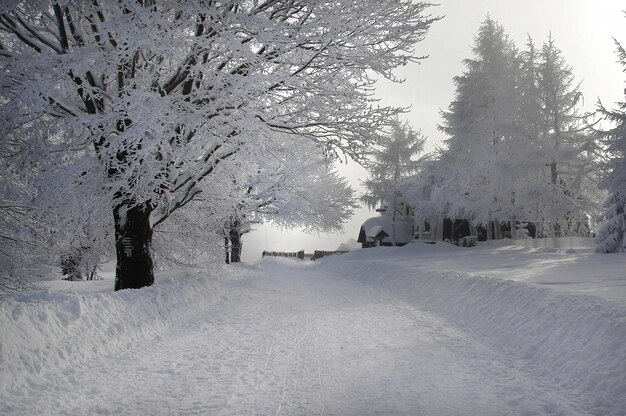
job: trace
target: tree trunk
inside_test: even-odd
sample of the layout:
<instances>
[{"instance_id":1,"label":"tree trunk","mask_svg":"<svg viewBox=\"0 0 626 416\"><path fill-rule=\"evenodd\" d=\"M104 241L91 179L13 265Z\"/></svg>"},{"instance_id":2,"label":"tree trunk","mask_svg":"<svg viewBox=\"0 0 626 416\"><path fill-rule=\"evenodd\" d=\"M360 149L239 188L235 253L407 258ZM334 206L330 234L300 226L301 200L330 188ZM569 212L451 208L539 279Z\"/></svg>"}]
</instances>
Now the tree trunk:
<instances>
[{"instance_id":1,"label":"tree trunk","mask_svg":"<svg viewBox=\"0 0 626 416\"><path fill-rule=\"evenodd\" d=\"M501 240L503 239L502 232L502 227L500 222L498 221L494 221L494 239L497 240Z\"/></svg>"},{"instance_id":2,"label":"tree trunk","mask_svg":"<svg viewBox=\"0 0 626 416\"><path fill-rule=\"evenodd\" d=\"M557 163L554 159L550 164L550 168L551 182L553 185L557 184L558 174L557 167Z\"/></svg>"},{"instance_id":3,"label":"tree trunk","mask_svg":"<svg viewBox=\"0 0 626 416\"><path fill-rule=\"evenodd\" d=\"M242 236L240 232L237 228L232 228L229 233L229 237L231 245L231 263L236 263L241 261L242 243L241 238Z\"/></svg>"},{"instance_id":4,"label":"tree trunk","mask_svg":"<svg viewBox=\"0 0 626 416\"><path fill-rule=\"evenodd\" d=\"M550 165L551 182L555 187L558 183L558 179L557 162L553 159ZM561 225L560 225L558 220L557 219L554 223L553 237L561 237L562 232ZM555 149L559 147L555 145ZM553 191L556 192L556 190Z\"/></svg>"},{"instance_id":5,"label":"tree trunk","mask_svg":"<svg viewBox=\"0 0 626 416\"><path fill-rule=\"evenodd\" d=\"M151 210L146 205L142 205L129 208L124 203L114 208L115 231L117 264L116 268L115 291L130 288L136 289L152 285L154 283L153 264L151 249L153 231L149 219Z\"/></svg>"},{"instance_id":6,"label":"tree trunk","mask_svg":"<svg viewBox=\"0 0 626 416\"><path fill-rule=\"evenodd\" d=\"M230 246L229 253L230 251L230 263L236 263L241 261L242 242L241 239L242 235L241 228L241 222L236 219L235 220L231 220L226 237L226 244Z\"/></svg>"},{"instance_id":7,"label":"tree trunk","mask_svg":"<svg viewBox=\"0 0 626 416\"><path fill-rule=\"evenodd\" d=\"M227 234L224 238L225 246L224 244L225 252L225 262L226 264L230 264L231 255L230 240L228 235Z\"/></svg>"}]
</instances>

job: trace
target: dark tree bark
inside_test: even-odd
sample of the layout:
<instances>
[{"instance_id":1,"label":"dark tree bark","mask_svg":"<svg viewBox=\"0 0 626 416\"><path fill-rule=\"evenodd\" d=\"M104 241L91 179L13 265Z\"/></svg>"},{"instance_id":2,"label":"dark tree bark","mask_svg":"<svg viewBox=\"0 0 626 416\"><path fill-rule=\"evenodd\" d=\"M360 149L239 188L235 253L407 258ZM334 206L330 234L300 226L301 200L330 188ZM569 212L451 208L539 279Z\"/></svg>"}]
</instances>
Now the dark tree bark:
<instances>
[{"instance_id":1,"label":"dark tree bark","mask_svg":"<svg viewBox=\"0 0 626 416\"><path fill-rule=\"evenodd\" d=\"M229 233L229 237L231 246L231 259L230 259L232 263L236 263L241 261L242 242L241 239L242 235L238 227L232 227Z\"/></svg>"},{"instance_id":2,"label":"dark tree bark","mask_svg":"<svg viewBox=\"0 0 626 416\"><path fill-rule=\"evenodd\" d=\"M130 289L136 289L152 285L154 282L153 263L151 249L153 231L149 220L151 209L144 204L130 208L125 205L118 205L114 210L117 264L116 268L115 290Z\"/></svg>"},{"instance_id":3,"label":"dark tree bark","mask_svg":"<svg viewBox=\"0 0 626 416\"><path fill-rule=\"evenodd\" d=\"M552 185L557 185L558 181L558 176L557 163L554 159L550 164L551 180ZM553 237L562 237L563 235L562 231L561 226L558 221L555 221L554 224ZM559 146L555 146L556 149Z\"/></svg>"},{"instance_id":4,"label":"dark tree bark","mask_svg":"<svg viewBox=\"0 0 626 416\"><path fill-rule=\"evenodd\" d=\"M225 245L224 244L225 252L225 262L226 264L230 264L231 252L230 246L230 242L229 235L227 235L224 237L224 241Z\"/></svg>"},{"instance_id":5,"label":"dark tree bark","mask_svg":"<svg viewBox=\"0 0 626 416\"><path fill-rule=\"evenodd\" d=\"M242 242L241 222L235 219L231 219L225 228L225 246L226 264L241 262Z\"/></svg>"}]
</instances>

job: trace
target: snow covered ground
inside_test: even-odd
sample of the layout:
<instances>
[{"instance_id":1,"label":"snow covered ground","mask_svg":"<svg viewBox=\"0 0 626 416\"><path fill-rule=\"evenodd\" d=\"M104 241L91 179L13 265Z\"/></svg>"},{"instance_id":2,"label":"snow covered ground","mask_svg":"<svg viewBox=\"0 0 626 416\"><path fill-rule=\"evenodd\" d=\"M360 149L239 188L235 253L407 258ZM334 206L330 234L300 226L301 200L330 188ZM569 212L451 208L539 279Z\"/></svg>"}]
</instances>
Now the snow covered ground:
<instances>
[{"instance_id":1,"label":"snow covered ground","mask_svg":"<svg viewBox=\"0 0 626 416\"><path fill-rule=\"evenodd\" d=\"M589 247L578 247L557 249L551 248L528 248L511 245L496 247L485 245L469 248L461 248L444 242L433 245L416 242L400 248L380 248L375 260L400 264L420 270L443 271L462 271L477 275L507 279L544 286L561 293L575 293L592 295L626 305L626 257L620 253L605 254L595 253L594 249ZM369 259L367 252L362 252L361 258Z\"/></svg>"},{"instance_id":2,"label":"snow covered ground","mask_svg":"<svg viewBox=\"0 0 626 416\"><path fill-rule=\"evenodd\" d=\"M326 259L315 264L283 259L265 260L255 265L211 266L203 273L171 272L159 275L153 288L111 293L112 281L53 284L56 289L11 296L0 301L0 414L207 415L610 415L626 415L626 303L620 283L626 282L623 255L597 255L579 250L571 253L501 247L463 249L444 244L428 245L419 243L399 248L368 249Z\"/></svg>"}]
</instances>

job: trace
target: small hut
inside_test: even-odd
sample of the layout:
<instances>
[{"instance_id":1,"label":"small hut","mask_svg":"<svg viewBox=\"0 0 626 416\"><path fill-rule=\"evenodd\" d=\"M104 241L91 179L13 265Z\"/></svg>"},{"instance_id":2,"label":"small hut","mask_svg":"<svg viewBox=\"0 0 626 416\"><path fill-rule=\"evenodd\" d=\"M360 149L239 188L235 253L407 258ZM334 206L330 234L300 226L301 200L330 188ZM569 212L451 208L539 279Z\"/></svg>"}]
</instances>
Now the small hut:
<instances>
[{"instance_id":1,"label":"small hut","mask_svg":"<svg viewBox=\"0 0 626 416\"><path fill-rule=\"evenodd\" d=\"M383 246L393 246L394 229L395 227L395 241L397 246L401 246L410 242L413 238L412 226L409 221L402 219L396 219L394 228L393 220L387 216L381 216L368 219L361 226L357 242L364 248Z\"/></svg>"}]
</instances>

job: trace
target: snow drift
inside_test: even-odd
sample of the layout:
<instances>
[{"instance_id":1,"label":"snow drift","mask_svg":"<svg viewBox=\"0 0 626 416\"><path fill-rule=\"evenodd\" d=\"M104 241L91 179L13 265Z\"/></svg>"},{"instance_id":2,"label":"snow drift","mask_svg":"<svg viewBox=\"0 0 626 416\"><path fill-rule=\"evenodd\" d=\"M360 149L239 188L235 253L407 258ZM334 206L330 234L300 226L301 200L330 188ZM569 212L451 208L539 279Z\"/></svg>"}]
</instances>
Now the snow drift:
<instances>
[{"instance_id":1,"label":"snow drift","mask_svg":"<svg viewBox=\"0 0 626 416\"><path fill-rule=\"evenodd\" d=\"M12 295L0 301L0 397L26 397L29 391L46 389L41 380L50 380L60 374L67 378L72 376L72 368L104 355L121 356L130 345L136 351L155 348L155 342L169 328L203 320L215 311L217 303L232 295L231 287L215 276L247 277L255 273L284 273L277 281L306 268L305 279L322 278L314 284L323 285L325 290L334 290L341 286L350 297L357 283L365 285L375 302L403 300L426 312L446 320L490 348L511 358L503 365L522 370L541 384L557 387L588 413L605 416L623 415L626 407L626 306L592 296L562 293L527 283L479 276L463 272L429 270L428 255L443 250L449 251L443 255L469 262L478 254L448 245L411 244L402 248L382 248L362 250L327 258L315 263L298 264L287 273L278 267L267 267L279 260L264 261L259 268L214 266L205 273L158 275L155 286L137 291L130 290L113 293L80 294L43 291ZM479 260L490 266L497 263L481 254ZM328 284L338 279L347 284L335 287ZM258 286L251 285L249 290L259 290Z\"/></svg>"},{"instance_id":2,"label":"snow drift","mask_svg":"<svg viewBox=\"0 0 626 416\"><path fill-rule=\"evenodd\" d=\"M598 415L622 415L626 404L626 311L619 305L592 296L561 294L530 284L480 276L459 272L443 272L429 271L419 267L419 248L408 246L402 249L368 249L325 259L321 267L327 272L358 281L396 295L424 310L434 313L471 332L481 341L510 355L516 365L522 366L548 382L557 384L578 396L588 411ZM408 255L402 259L414 257L415 263L399 265L391 260L385 260L386 254L402 252Z\"/></svg>"},{"instance_id":3,"label":"snow drift","mask_svg":"<svg viewBox=\"0 0 626 416\"><path fill-rule=\"evenodd\" d=\"M36 383L44 373L71 368L101 355L114 354L123 354L123 350L132 344L153 339L169 326L176 325L216 304L224 296L220 281L211 277L199 277L195 274L179 272L158 276L154 286L140 290L128 290L112 293L88 294L55 292L47 290L17 294L4 298L0 304L0 325L2 336L0 343L0 395L5 398L8 391L15 393L27 385ZM228 269L217 266L207 273L211 276L237 274L240 269Z\"/></svg>"}]
</instances>

